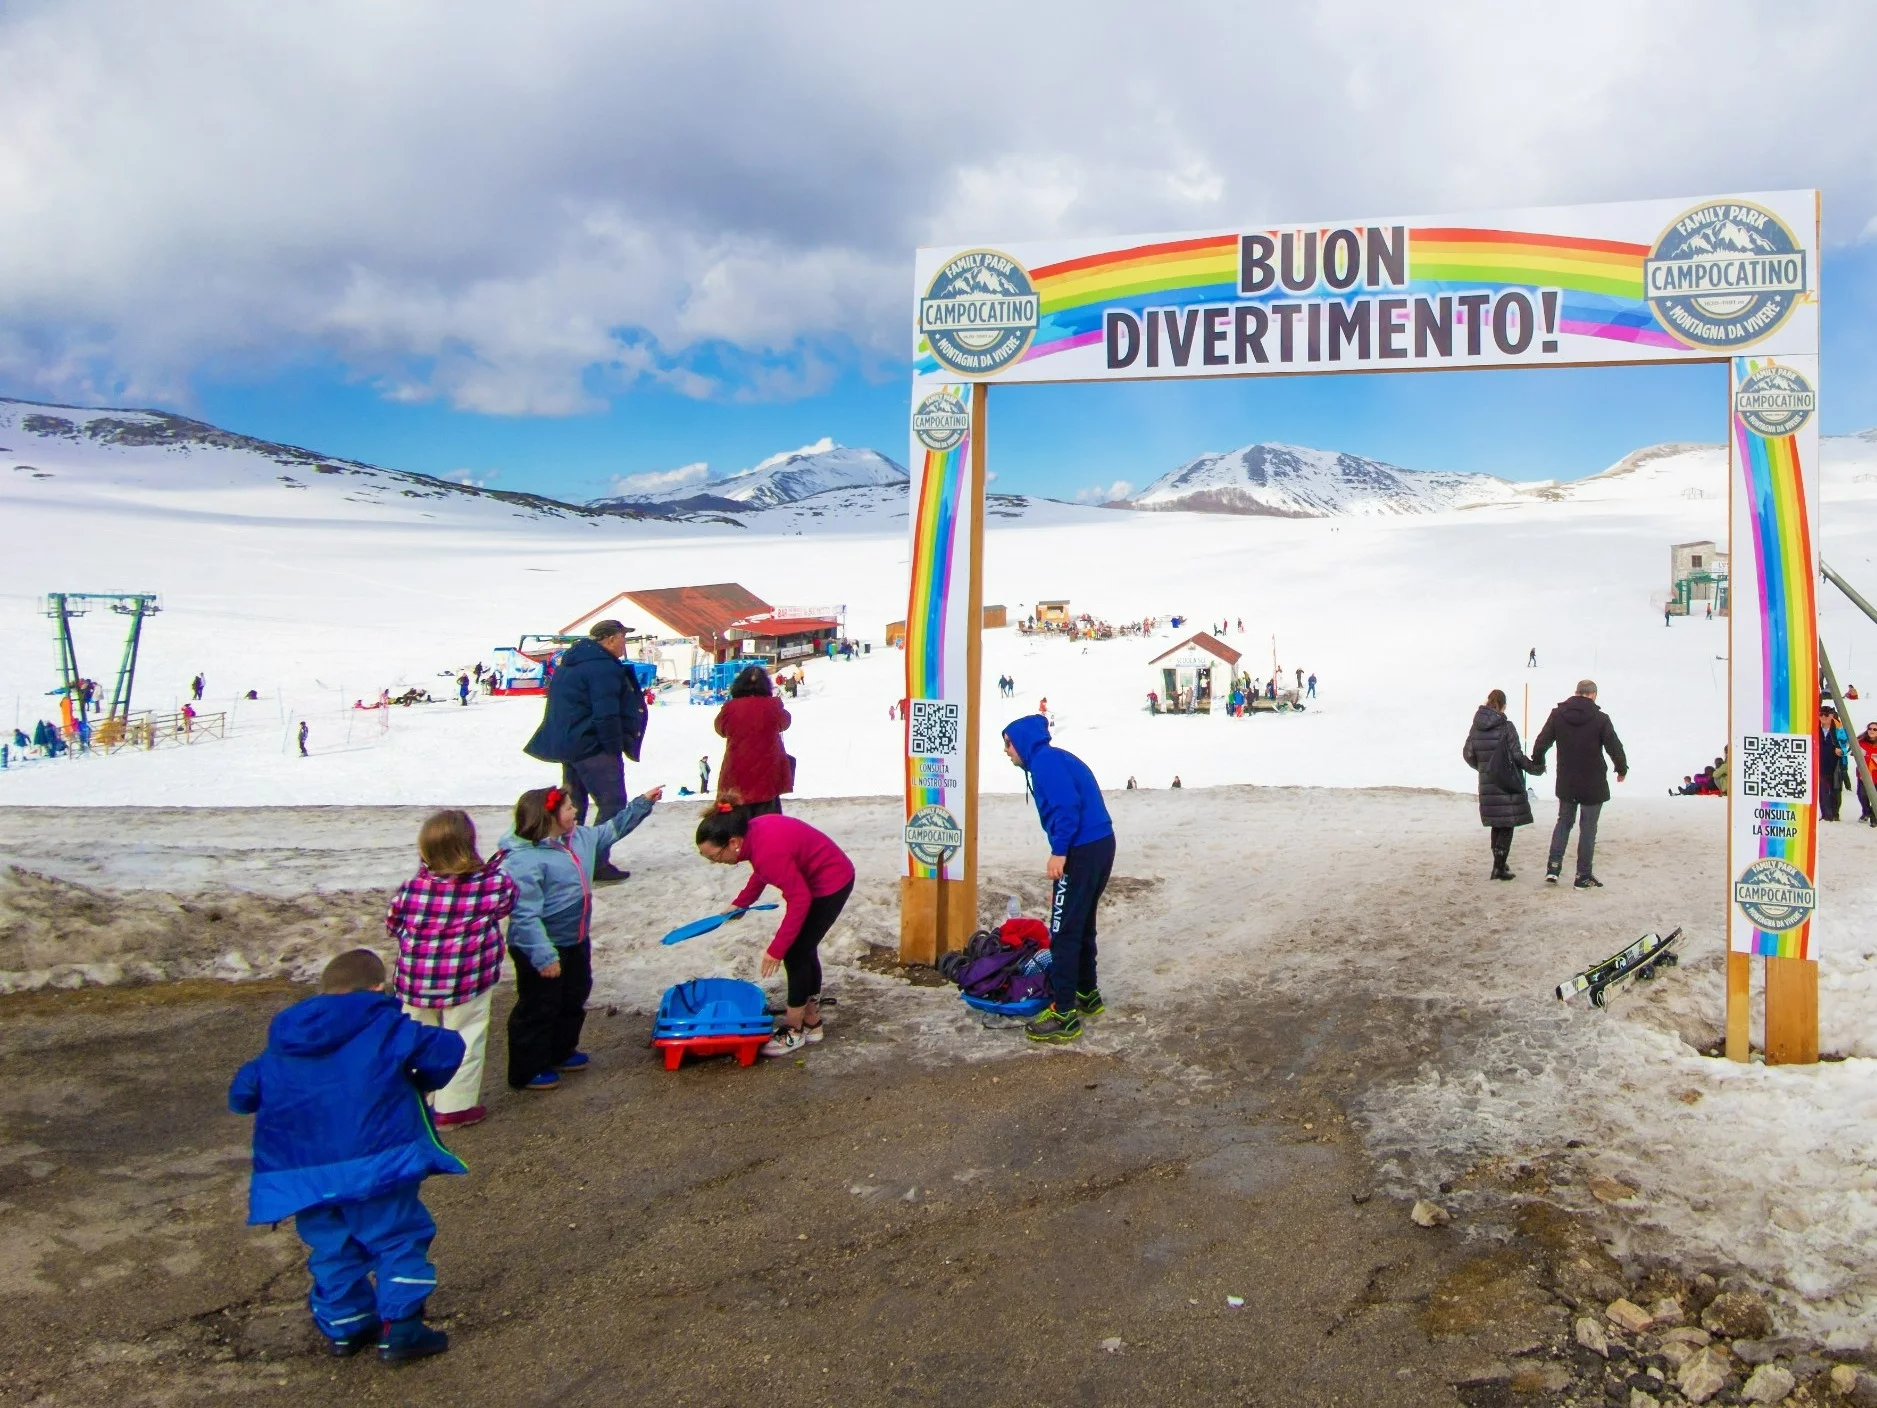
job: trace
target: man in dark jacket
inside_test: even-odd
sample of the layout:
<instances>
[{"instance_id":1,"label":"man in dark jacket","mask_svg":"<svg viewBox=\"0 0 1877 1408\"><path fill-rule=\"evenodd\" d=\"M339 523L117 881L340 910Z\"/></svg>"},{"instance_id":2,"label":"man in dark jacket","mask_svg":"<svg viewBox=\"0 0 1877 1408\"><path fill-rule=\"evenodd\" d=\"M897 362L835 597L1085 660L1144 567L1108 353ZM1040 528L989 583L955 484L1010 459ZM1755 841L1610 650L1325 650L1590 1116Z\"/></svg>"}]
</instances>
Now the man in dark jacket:
<instances>
[{"instance_id":1,"label":"man in dark jacket","mask_svg":"<svg viewBox=\"0 0 1877 1408\"><path fill-rule=\"evenodd\" d=\"M1003 733L1007 757L1025 771L1051 851L1045 874L1053 885L1050 920L1052 1004L1025 1026L1031 1040L1062 1043L1081 1036L1083 1015L1098 1015L1105 1009L1097 982L1096 911L1114 863L1115 833L1098 784L1088 766L1075 755L1051 744L1047 719L1039 714L1016 719Z\"/></svg>"},{"instance_id":2,"label":"man in dark jacket","mask_svg":"<svg viewBox=\"0 0 1877 1408\"><path fill-rule=\"evenodd\" d=\"M627 806L623 758L638 761L646 723L645 700L633 669L623 662L627 641L626 626L609 618L590 627L590 640L577 642L562 657L550 681L542 724L523 750L533 758L562 764L563 785L574 803L579 824L585 824L589 797L597 806L596 824L603 825ZM611 864L608 847L597 853L594 880L620 880L626 875Z\"/></svg>"},{"instance_id":3,"label":"man in dark jacket","mask_svg":"<svg viewBox=\"0 0 1877 1408\"><path fill-rule=\"evenodd\" d=\"M1533 761L1542 772L1547 752L1555 742L1560 752L1555 776L1559 811L1547 863L1546 882L1557 883L1573 825L1581 816L1574 887L1582 889L1602 887L1593 872L1594 849L1601 805L1610 799L1606 753L1620 783L1628 772L1626 754L1609 718L1597 707L1595 681L1579 680L1575 694L1554 708L1534 744Z\"/></svg>"}]
</instances>

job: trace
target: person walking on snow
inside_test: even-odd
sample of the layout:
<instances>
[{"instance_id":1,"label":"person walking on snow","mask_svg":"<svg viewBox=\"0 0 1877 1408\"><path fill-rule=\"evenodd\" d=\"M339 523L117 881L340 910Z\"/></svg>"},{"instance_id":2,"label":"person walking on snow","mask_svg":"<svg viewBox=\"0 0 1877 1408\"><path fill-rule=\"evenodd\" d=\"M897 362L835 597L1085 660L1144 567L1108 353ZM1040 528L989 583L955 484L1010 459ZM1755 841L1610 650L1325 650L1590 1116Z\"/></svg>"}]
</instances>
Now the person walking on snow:
<instances>
[{"instance_id":1,"label":"person walking on snow","mask_svg":"<svg viewBox=\"0 0 1877 1408\"><path fill-rule=\"evenodd\" d=\"M1478 773L1478 801L1481 824L1491 829L1492 879L1510 881L1516 877L1508 868L1509 852L1516 828L1533 822L1525 774L1542 772L1542 768L1523 753L1516 729L1505 714L1506 696L1502 690L1492 689L1477 710L1463 748L1463 760Z\"/></svg>"},{"instance_id":2,"label":"person walking on snow","mask_svg":"<svg viewBox=\"0 0 1877 1408\"><path fill-rule=\"evenodd\" d=\"M1005 750L1012 763L1024 771L1051 849L1045 875L1053 884L1049 924L1052 959L1049 971L1052 1003L1025 1026L1026 1038L1040 1042L1065 1043L1081 1036L1083 1017L1099 1015L1104 1009L1097 975L1097 909L1114 864L1116 845L1112 822L1094 774L1079 757L1052 744L1047 719L1035 714L1015 720L1002 732Z\"/></svg>"},{"instance_id":3,"label":"person walking on snow","mask_svg":"<svg viewBox=\"0 0 1877 1408\"><path fill-rule=\"evenodd\" d=\"M710 788L711 764L709 756L700 756L699 763L699 775L700 781L698 790L700 795L708 795Z\"/></svg>"},{"instance_id":4,"label":"person walking on snow","mask_svg":"<svg viewBox=\"0 0 1877 1408\"><path fill-rule=\"evenodd\" d=\"M308 750L309 724L304 720L299 723L297 738L299 754L303 758L309 756Z\"/></svg>"},{"instance_id":5,"label":"person walking on snow","mask_svg":"<svg viewBox=\"0 0 1877 1408\"><path fill-rule=\"evenodd\" d=\"M192 680L192 699L198 702L203 699L205 690L205 682L204 675L199 672Z\"/></svg>"},{"instance_id":6,"label":"person walking on snow","mask_svg":"<svg viewBox=\"0 0 1877 1408\"><path fill-rule=\"evenodd\" d=\"M781 796L794 790L794 764L780 736L792 723L791 715L773 690L772 682L763 667L752 663L739 672L731 684L728 701L718 710L714 723L715 732L725 740L725 753L718 771L718 795L742 807L746 816L781 813Z\"/></svg>"},{"instance_id":7,"label":"person walking on snow","mask_svg":"<svg viewBox=\"0 0 1877 1408\"><path fill-rule=\"evenodd\" d=\"M460 705L466 708L470 691L470 682L468 674L464 673L458 676L457 685Z\"/></svg>"},{"instance_id":8,"label":"person walking on snow","mask_svg":"<svg viewBox=\"0 0 1877 1408\"><path fill-rule=\"evenodd\" d=\"M1872 720L1856 740L1857 747L1863 755L1867 768L1877 777L1877 720ZM1873 826L1877 826L1877 810L1869 788L1860 777L1858 789L1861 807L1861 820Z\"/></svg>"},{"instance_id":9,"label":"person walking on snow","mask_svg":"<svg viewBox=\"0 0 1877 1408\"><path fill-rule=\"evenodd\" d=\"M1528 655L1527 668L1537 668L1536 648L1534 646L1529 649Z\"/></svg>"},{"instance_id":10,"label":"person walking on snow","mask_svg":"<svg viewBox=\"0 0 1877 1408\"><path fill-rule=\"evenodd\" d=\"M1820 708L1819 789L1819 815L1821 821L1837 822L1841 819L1842 795L1849 763L1849 739L1836 714L1834 705L1826 704Z\"/></svg>"},{"instance_id":11,"label":"person walking on snow","mask_svg":"<svg viewBox=\"0 0 1877 1408\"><path fill-rule=\"evenodd\" d=\"M1307 696L1313 700L1316 696L1317 678L1313 672L1308 676L1307 683Z\"/></svg>"},{"instance_id":12,"label":"person walking on snow","mask_svg":"<svg viewBox=\"0 0 1877 1408\"><path fill-rule=\"evenodd\" d=\"M638 761L647 720L644 696L633 670L623 662L628 637L624 624L608 619L591 626L588 640L576 642L563 656L550 681L542 723L523 750L533 758L562 765L562 788L572 803L577 825L585 825L589 798L597 805L596 826L602 828L628 805L623 760ZM610 840L599 847L590 879L597 882L624 880L627 874L610 863Z\"/></svg>"},{"instance_id":13,"label":"person walking on snow","mask_svg":"<svg viewBox=\"0 0 1877 1408\"><path fill-rule=\"evenodd\" d=\"M1620 783L1626 778L1628 767L1625 752L1610 720L1597 706L1595 681L1580 679L1573 696L1555 706L1536 740L1532 756L1538 772L1544 771L1546 754L1555 743L1559 756L1555 777L1558 812L1547 861L1546 882L1557 883L1573 825L1581 818L1574 887L1581 889L1602 888L1593 871L1594 849L1601 806L1610 799L1606 753Z\"/></svg>"}]
</instances>

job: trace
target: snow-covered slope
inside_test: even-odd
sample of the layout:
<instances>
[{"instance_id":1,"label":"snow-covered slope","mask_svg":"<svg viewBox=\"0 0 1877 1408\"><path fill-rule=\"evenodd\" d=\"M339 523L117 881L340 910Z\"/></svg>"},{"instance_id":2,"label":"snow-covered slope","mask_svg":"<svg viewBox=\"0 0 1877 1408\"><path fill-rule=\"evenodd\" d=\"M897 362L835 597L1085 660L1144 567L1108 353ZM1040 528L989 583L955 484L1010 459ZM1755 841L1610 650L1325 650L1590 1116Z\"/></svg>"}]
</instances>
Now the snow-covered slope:
<instances>
[{"instance_id":1,"label":"snow-covered slope","mask_svg":"<svg viewBox=\"0 0 1877 1408\"><path fill-rule=\"evenodd\" d=\"M795 503L836 490L864 487L904 488L910 478L905 468L875 450L840 446L828 437L811 445L770 457L752 468L731 475L638 495L623 495L595 501L592 506L606 508L652 504L697 509L759 509Z\"/></svg>"},{"instance_id":2,"label":"snow-covered slope","mask_svg":"<svg viewBox=\"0 0 1877 1408\"><path fill-rule=\"evenodd\" d=\"M1231 452L1203 454L1154 481L1127 501L1132 507L1153 510L1176 510L1299 518L1412 514L1511 500L1518 496L1518 487L1490 475L1436 471L1413 471L1347 453L1261 442Z\"/></svg>"},{"instance_id":3,"label":"snow-covered slope","mask_svg":"<svg viewBox=\"0 0 1877 1408\"><path fill-rule=\"evenodd\" d=\"M423 474L380 467L242 435L183 417L155 411L77 408L0 398L0 497L19 502L107 502L154 513L226 514L241 517L386 522L600 519L604 514L539 495L479 488Z\"/></svg>"}]
</instances>

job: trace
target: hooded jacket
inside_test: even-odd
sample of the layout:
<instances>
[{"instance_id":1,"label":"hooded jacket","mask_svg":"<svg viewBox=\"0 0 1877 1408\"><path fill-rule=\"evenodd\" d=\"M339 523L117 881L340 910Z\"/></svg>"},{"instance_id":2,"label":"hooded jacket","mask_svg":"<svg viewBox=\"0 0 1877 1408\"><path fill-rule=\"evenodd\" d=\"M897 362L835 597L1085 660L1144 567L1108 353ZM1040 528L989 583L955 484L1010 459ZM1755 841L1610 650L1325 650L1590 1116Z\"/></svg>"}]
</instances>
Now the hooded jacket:
<instances>
[{"instance_id":1,"label":"hooded jacket","mask_svg":"<svg viewBox=\"0 0 1877 1408\"><path fill-rule=\"evenodd\" d=\"M270 1224L317 1205L366 1200L434 1173L464 1174L465 1166L438 1141L421 1093L446 1086L464 1057L464 1039L454 1031L420 1024L404 1016L396 999L382 992L358 992L311 997L288 1008L273 1018L264 1054L242 1066L229 1089L229 1107L238 1114L255 1114L248 1222Z\"/></svg>"},{"instance_id":2,"label":"hooded jacket","mask_svg":"<svg viewBox=\"0 0 1877 1408\"><path fill-rule=\"evenodd\" d=\"M502 870L514 881L517 895L509 920L508 943L522 951L537 969L559 959L544 923L545 918L588 900L597 850L609 846L639 826L652 811L655 804L640 796L601 826L581 826L554 840L530 841L511 832L500 840Z\"/></svg>"},{"instance_id":3,"label":"hooded jacket","mask_svg":"<svg viewBox=\"0 0 1877 1408\"><path fill-rule=\"evenodd\" d=\"M1624 749L1609 719L1589 696L1575 695L1555 706L1535 741L1533 756L1538 771L1543 771L1547 752L1553 744L1557 744L1556 795L1560 801L1593 804L1608 802L1611 796L1604 753L1620 775L1629 771Z\"/></svg>"},{"instance_id":4,"label":"hooded jacket","mask_svg":"<svg viewBox=\"0 0 1877 1408\"><path fill-rule=\"evenodd\" d=\"M1097 781L1089 768L1079 757L1052 744L1047 721L1041 714L1020 717L1005 728L1002 735L1014 747L1027 774L1041 823L1048 837L1052 855L1066 856L1071 848L1113 836L1113 826Z\"/></svg>"},{"instance_id":5,"label":"hooded jacket","mask_svg":"<svg viewBox=\"0 0 1877 1408\"><path fill-rule=\"evenodd\" d=\"M543 721L523 750L530 756L548 762L571 763L595 756L623 754L637 762L646 724L645 699L634 670L592 640L580 640L565 652L550 679Z\"/></svg>"},{"instance_id":6,"label":"hooded jacket","mask_svg":"<svg viewBox=\"0 0 1877 1408\"><path fill-rule=\"evenodd\" d=\"M727 742L717 781L718 796L734 791L744 805L772 801L793 789L792 768L780 735L791 726L791 716L780 700L772 695L753 695L729 699L720 709L715 720L715 732Z\"/></svg>"},{"instance_id":7,"label":"hooded jacket","mask_svg":"<svg viewBox=\"0 0 1877 1408\"><path fill-rule=\"evenodd\" d=\"M1489 827L1519 827L1534 821L1523 774L1541 770L1523 753L1516 730L1502 711L1483 704L1477 710L1463 749L1463 760L1477 771L1480 824Z\"/></svg>"}]
</instances>

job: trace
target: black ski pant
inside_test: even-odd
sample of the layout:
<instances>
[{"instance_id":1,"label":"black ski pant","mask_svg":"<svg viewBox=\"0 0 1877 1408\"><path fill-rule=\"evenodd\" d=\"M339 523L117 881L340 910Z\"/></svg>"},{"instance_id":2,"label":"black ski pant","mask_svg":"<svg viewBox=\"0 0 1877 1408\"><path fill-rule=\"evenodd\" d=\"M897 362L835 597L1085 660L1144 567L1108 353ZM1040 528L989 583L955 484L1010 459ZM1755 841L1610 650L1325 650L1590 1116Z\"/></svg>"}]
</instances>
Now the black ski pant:
<instances>
[{"instance_id":1,"label":"black ski pant","mask_svg":"<svg viewBox=\"0 0 1877 1408\"><path fill-rule=\"evenodd\" d=\"M787 1005L792 1008L802 1008L810 999L819 997L822 987L822 972L818 952L819 946L839 916L852 893L853 885L852 881L831 895L814 897L796 937L782 957L787 980Z\"/></svg>"},{"instance_id":2,"label":"black ski pant","mask_svg":"<svg viewBox=\"0 0 1877 1408\"><path fill-rule=\"evenodd\" d=\"M575 806L577 824L586 825L589 799L596 805L595 825L603 825L626 807L627 797L624 776L624 755L601 753L563 765L563 785ZM596 850L595 871L602 874L610 867L610 845Z\"/></svg>"},{"instance_id":3,"label":"black ski pant","mask_svg":"<svg viewBox=\"0 0 1877 1408\"><path fill-rule=\"evenodd\" d=\"M1840 821L1842 805L1842 773L1835 773L1820 790L1820 820L1831 821Z\"/></svg>"},{"instance_id":4,"label":"black ski pant","mask_svg":"<svg viewBox=\"0 0 1877 1408\"><path fill-rule=\"evenodd\" d=\"M1561 873L1564 854L1574 825L1581 814L1576 863L1576 875L1579 879L1592 875L1595 845L1602 803L1580 803L1559 798L1558 818L1552 835L1547 864L1547 873Z\"/></svg>"},{"instance_id":5,"label":"black ski pant","mask_svg":"<svg viewBox=\"0 0 1877 1408\"><path fill-rule=\"evenodd\" d=\"M1111 872L1117 847L1113 835L1070 848L1066 856L1064 873L1054 886L1049 923L1051 947L1050 983L1053 1007L1064 1015L1075 1010L1078 993L1097 989L1097 909Z\"/></svg>"},{"instance_id":6,"label":"black ski pant","mask_svg":"<svg viewBox=\"0 0 1877 1408\"><path fill-rule=\"evenodd\" d=\"M512 948L518 998L508 1017L508 1085L519 1090L538 1075L554 1069L577 1051L584 1023L586 1001L592 990L591 949L590 941L555 949L561 969L558 978L545 978L521 950Z\"/></svg>"}]
</instances>

